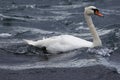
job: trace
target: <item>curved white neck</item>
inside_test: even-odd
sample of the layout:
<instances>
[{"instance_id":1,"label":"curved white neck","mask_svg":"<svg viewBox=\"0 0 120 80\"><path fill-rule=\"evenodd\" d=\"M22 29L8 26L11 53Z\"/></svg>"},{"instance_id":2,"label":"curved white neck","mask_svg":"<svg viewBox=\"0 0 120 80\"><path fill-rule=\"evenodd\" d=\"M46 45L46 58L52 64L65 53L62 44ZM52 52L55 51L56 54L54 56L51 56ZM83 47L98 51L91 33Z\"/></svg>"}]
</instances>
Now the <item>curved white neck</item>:
<instances>
[{"instance_id":1,"label":"curved white neck","mask_svg":"<svg viewBox=\"0 0 120 80\"><path fill-rule=\"evenodd\" d=\"M91 34L92 32L93 38L93 47L97 46L101 46L102 44L102 43L98 34L94 26L91 16L86 14L85 12L84 15L87 22L88 27L89 26Z\"/></svg>"}]
</instances>

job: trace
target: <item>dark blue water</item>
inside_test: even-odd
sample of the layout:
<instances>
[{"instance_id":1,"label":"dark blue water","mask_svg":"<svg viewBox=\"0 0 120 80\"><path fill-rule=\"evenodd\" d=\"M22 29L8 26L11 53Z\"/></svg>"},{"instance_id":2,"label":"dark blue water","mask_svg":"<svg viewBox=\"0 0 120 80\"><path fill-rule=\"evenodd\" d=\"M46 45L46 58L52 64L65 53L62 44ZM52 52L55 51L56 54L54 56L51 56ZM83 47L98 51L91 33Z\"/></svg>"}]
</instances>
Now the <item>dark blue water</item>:
<instances>
[{"instance_id":1,"label":"dark blue water","mask_svg":"<svg viewBox=\"0 0 120 80\"><path fill-rule=\"evenodd\" d=\"M120 17L120 7L119 5L120 1L116 0L28 0L23 0L25 1L17 0L4 0L0 1L0 68L3 69L8 69L17 70L35 68L56 67L82 67L95 65L100 64L107 66L114 67L118 70L119 73L120 69L120 53L119 55L120 49ZM27 45L23 40L24 39L38 40L43 38L46 37L54 36L64 34L68 34L72 35L92 41L92 37L87 26L83 15L84 7L89 5L93 5L99 8L102 13L104 14L104 18L93 16L93 20L99 34L101 38L103 43L103 47L92 48L94 49L85 48L68 52L56 55L49 54L45 54L42 50L32 46Z\"/></svg>"}]
</instances>

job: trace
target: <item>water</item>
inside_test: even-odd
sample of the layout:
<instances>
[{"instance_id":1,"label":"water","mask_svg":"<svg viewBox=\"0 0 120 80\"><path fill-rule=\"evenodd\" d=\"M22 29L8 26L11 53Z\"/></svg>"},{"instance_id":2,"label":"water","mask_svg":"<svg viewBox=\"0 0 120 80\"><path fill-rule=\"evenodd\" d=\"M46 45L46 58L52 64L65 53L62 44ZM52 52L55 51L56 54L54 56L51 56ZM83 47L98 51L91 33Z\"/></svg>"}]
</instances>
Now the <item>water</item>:
<instances>
[{"instance_id":1,"label":"water","mask_svg":"<svg viewBox=\"0 0 120 80\"><path fill-rule=\"evenodd\" d=\"M117 0L85 0L51 0L53 1L47 0L24 0L24 3L20 0L5 0L0 2L0 56L0 68L3 69L19 70L26 69L36 68L55 67L83 67L95 65L99 64L104 65L110 67L115 67L119 73L120 71L120 62L119 64L120 58L119 60L120 53L119 55L120 49L120 28L119 30L120 24L119 20L120 18L120 10L119 1ZM89 5L94 5L100 9L100 11L104 14L104 18L101 18L93 16L93 20L99 34L101 38L103 43L103 47L99 47L91 49L89 48L84 48L64 53L55 55L50 54L46 54L37 48L32 46L27 45L23 40L24 39L38 40L47 37L54 36L64 34L68 34L72 35L92 41L92 38L83 16L84 7Z\"/></svg>"}]
</instances>

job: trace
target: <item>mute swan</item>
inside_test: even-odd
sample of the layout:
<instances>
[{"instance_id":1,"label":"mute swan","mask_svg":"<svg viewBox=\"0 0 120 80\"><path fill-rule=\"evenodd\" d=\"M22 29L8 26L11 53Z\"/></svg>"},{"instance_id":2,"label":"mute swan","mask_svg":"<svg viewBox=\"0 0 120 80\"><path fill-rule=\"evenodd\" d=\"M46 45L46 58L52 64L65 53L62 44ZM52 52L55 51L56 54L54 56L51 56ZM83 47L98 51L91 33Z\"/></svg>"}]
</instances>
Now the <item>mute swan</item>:
<instances>
[{"instance_id":1,"label":"mute swan","mask_svg":"<svg viewBox=\"0 0 120 80\"><path fill-rule=\"evenodd\" d=\"M75 37L71 35L64 35L56 36L48 38L41 40L36 41L28 40L23 40L26 42L30 45L32 45L40 48L44 47L47 51L47 52L51 53L55 53L64 52L80 48L85 47L92 47L90 48L98 46L102 46L102 43L98 34L96 30L92 21L91 16L91 15L95 14L93 15L103 16L95 6L88 6L90 7L85 7L84 14L87 24L92 34L93 38L93 42L87 41L83 39L76 37Z\"/></svg>"}]
</instances>

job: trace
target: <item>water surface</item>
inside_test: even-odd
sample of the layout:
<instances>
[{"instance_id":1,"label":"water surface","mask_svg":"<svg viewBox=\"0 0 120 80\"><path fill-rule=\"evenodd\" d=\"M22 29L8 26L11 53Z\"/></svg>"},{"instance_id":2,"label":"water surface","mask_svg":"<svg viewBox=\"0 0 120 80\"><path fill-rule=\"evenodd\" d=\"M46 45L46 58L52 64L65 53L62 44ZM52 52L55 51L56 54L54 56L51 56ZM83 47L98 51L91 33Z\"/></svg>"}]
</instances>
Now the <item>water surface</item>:
<instances>
[{"instance_id":1,"label":"water surface","mask_svg":"<svg viewBox=\"0 0 120 80\"><path fill-rule=\"evenodd\" d=\"M119 30L120 24L119 20L120 18L120 10L119 1L117 0L105 0L101 1L95 0L51 0L53 1L47 0L23 0L25 1L17 0L5 0L0 2L0 68L3 69L19 70L35 68L59 67L61 68L64 67L68 68L69 67L83 67L97 65L104 65L110 67L115 67L119 73L120 71L120 58L119 60L120 54L119 55L120 50L120 28ZM103 45L104 46L91 49L89 48L84 48L68 52L61 54L56 55L48 54L44 54L44 52L35 47L26 44L23 40L24 39L37 40L48 37L55 36L63 34L68 34L72 35L92 41L92 37L87 26L83 15L84 7L89 5L93 5L99 8L102 13L104 14L104 18L101 18L96 16L92 16L93 18L94 23L103 43Z\"/></svg>"}]
</instances>

